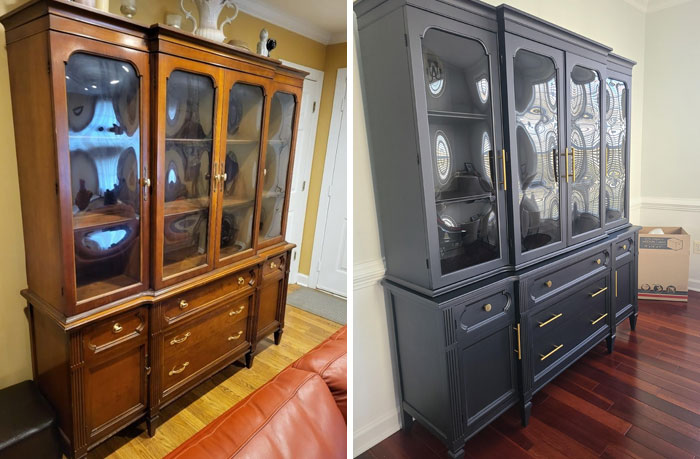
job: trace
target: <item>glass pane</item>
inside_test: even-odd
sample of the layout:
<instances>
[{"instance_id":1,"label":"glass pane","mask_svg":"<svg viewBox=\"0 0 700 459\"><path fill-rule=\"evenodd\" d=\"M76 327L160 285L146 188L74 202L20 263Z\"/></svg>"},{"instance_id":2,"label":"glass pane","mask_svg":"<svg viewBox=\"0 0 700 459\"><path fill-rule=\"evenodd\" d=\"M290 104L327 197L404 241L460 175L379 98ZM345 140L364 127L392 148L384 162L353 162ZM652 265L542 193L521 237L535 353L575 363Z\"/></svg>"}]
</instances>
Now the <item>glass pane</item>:
<instances>
[{"instance_id":1,"label":"glass pane","mask_svg":"<svg viewBox=\"0 0 700 459\"><path fill-rule=\"evenodd\" d=\"M518 177L520 212L521 244L523 253L561 240L560 201L560 193L558 163L559 152L558 123L558 103L557 70L552 59L524 50L519 50L515 55L513 65L514 72L515 128L518 163Z\"/></svg>"},{"instance_id":2,"label":"glass pane","mask_svg":"<svg viewBox=\"0 0 700 459\"><path fill-rule=\"evenodd\" d=\"M181 71L175 71L168 77L166 99L166 149L164 161L164 225L163 276L167 277L207 263L211 168L213 142L214 88L212 78Z\"/></svg>"},{"instance_id":3,"label":"glass pane","mask_svg":"<svg viewBox=\"0 0 700 459\"><path fill-rule=\"evenodd\" d=\"M273 97L271 103L266 152L266 159L264 173L263 192L259 234L262 241L281 235L281 228L287 176L289 162L296 103L294 96L286 93L278 92Z\"/></svg>"},{"instance_id":4,"label":"glass pane","mask_svg":"<svg viewBox=\"0 0 700 459\"><path fill-rule=\"evenodd\" d=\"M223 197L220 247L221 251L220 259L240 251L251 248L255 197L258 170L263 104L263 93L260 87L239 83L231 88L229 98L225 164L223 164L224 179L222 183Z\"/></svg>"},{"instance_id":5,"label":"glass pane","mask_svg":"<svg viewBox=\"0 0 700 459\"><path fill-rule=\"evenodd\" d=\"M141 195L140 176L140 81L133 66L129 63L81 53L71 55L66 65L67 111L69 134L77 297L79 301L140 282L140 199Z\"/></svg>"},{"instance_id":6,"label":"glass pane","mask_svg":"<svg viewBox=\"0 0 700 459\"><path fill-rule=\"evenodd\" d=\"M600 187L601 183L600 170L600 87L601 81L597 72L580 66L575 66L572 71L570 77L571 92L570 97L570 109L571 123L570 144L572 148L572 156L571 163L573 184L571 193L572 233L575 236L601 227L600 202Z\"/></svg>"},{"instance_id":7,"label":"glass pane","mask_svg":"<svg viewBox=\"0 0 700 459\"><path fill-rule=\"evenodd\" d=\"M627 88L624 82L609 78L606 82L607 109L606 118L606 185L605 190L606 222L611 222L625 217L626 181L627 124Z\"/></svg>"},{"instance_id":8,"label":"glass pane","mask_svg":"<svg viewBox=\"0 0 700 459\"><path fill-rule=\"evenodd\" d=\"M499 258L499 247L494 166L494 157L489 58L482 44L477 41L430 28L426 33L422 42L425 76L425 84L433 165L438 230L442 273L444 274Z\"/></svg>"}]
</instances>

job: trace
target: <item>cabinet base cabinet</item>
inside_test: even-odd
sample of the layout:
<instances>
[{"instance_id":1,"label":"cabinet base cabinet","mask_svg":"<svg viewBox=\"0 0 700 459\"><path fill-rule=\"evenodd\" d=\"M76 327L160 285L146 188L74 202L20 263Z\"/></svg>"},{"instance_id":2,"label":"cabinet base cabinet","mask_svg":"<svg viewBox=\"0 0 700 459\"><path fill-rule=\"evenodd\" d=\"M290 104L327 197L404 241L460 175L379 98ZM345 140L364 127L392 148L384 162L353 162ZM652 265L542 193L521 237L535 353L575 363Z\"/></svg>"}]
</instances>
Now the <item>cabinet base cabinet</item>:
<instances>
[{"instance_id":1,"label":"cabinet base cabinet","mask_svg":"<svg viewBox=\"0 0 700 459\"><path fill-rule=\"evenodd\" d=\"M417 420L446 444L451 457L463 457L466 441L512 406L519 405L523 427L528 425L532 409L532 396L602 341L606 341L610 353L614 349L615 325L626 318L636 320L636 292L626 279L633 279L636 272L636 258L621 253L615 246L623 239L636 237L639 227L633 227L577 251L508 275L504 274L437 296L424 295L387 280L383 280L390 317L391 344L395 359L394 366L399 369L403 427L407 431ZM629 276L618 276L616 285L614 271L625 269ZM622 266L615 261L621 257L628 257ZM624 312L622 316L615 315L620 304ZM630 294L620 296L621 287Z\"/></svg>"}]
</instances>

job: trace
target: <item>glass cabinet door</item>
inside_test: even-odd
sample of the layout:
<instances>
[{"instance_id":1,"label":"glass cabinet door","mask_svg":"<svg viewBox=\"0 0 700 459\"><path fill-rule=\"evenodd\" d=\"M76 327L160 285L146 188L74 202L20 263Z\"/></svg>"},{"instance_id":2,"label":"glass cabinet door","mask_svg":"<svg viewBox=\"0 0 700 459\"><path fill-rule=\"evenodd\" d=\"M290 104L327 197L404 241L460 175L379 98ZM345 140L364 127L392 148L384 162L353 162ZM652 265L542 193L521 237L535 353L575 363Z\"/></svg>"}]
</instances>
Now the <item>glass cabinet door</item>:
<instances>
[{"instance_id":1,"label":"glass cabinet door","mask_svg":"<svg viewBox=\"0 0 700 459\"><path fill-rule=\"evenodd\" d=\"M165 107L165 148L162 175L164 179L163 230L162 260L163 266L163 279L208 264L209 242L209 224L211 200L211 176L215 129L215 91L214 80L208 76L181 70L173 70L167 78Z\"/></svg>"},{"instance_id":2,"label":"glass cabinet door","mask_svg":"<svg viewBox=\"0 0 700 459\"><path fill-rule=\"evenodd\" d=\"M615 78L606 78L606 117L605 121L606 129L606 140L605 163L606 169L605 192L605 209L606 225L627 219L626 210L627 157L628 145L627 125L628 121L628 88L626 82Z\"/></svg>"},{"instance_id":3,"label":"glass cabinet door","mask_svg":"<svg viewBox=\"0 0 700 459\"><path fill-rule=\"evenodd\" d=\"M224 157L218 161L218 187L221 194L219 220L219 260L253 248L253 234L255 202L258 174L258 160L260 152L264 101L264 93L262 87L236 81L230 88L228 96L227 121L224 127L226 133L224 141L225 145L222 151Z\"/></svg>"},{"instance_id":4,"label":"glass cabinet door","mask_svg":"<svg viewBox=\"0 0 700 459\"><path fill-rule=\"evenodd\" d=\"M498 188L506 188L494 171L506 163L502 152L496 152L493 126L491 65L489 55L480 41L430 27L422 37L422 50L425 96L432 165L437 232L441 274L444 275L501 258L501 235L499 229Z\"/></svg>"},{"instance_id":5,"label":"glass cabinet door","mask_svg":"<svg viewBox=\"0 0 700 459\"><path fill-rule=\"evenodd\" d=\"M523 261L550 251L563 247L563 236L561 215L562 197L562 187L560 183L560 107L562 94L560 70L563 60L563 53L528 43L536 50L542 48L542 54L521 47L515 52L512 63L512 77L509 70L509 93L510 143L516 163L512 165L514 189L513 199L519 231L516 247ZM507 44L516 39L508 37Z\"/></svg>"},{"instance_id":6,"label":"glass cabinet door","mask_svg":"<svg viewBox=\"0 0 700 459\"><path fill-rule=\"evenodd\" d=\"M140 75L131 63L86 53L76 52L70 56L65 66L66 94L75 262L76 300L80 301L127 287L141 282L141 213L142 193L141 108Z\"/></svg>"},{"instance_id":7,"label":"glass cabinet door","mask_svg":"<svg viewBox=\"0 0 700 459\"><path fill-rule=\"evenodd\" d=\"M259 230L259 240L263 242L282 236L282 229L284 206L289 165L292 145L297 101L293 94L277 91L271 99L268 126L265 163L263 171L262 196Z\"/></svg>"},{"instance_id":8,"label":"glass cabinet door","mask_svg":"<svg viewBox=\"0 0 700 459\"><path fill-rule=\"evenodd\" d=\"M567 160L569 179L569 197L570 231L572 242L585 233L597 234L602 231L601 180L601 72L581 65L574 65L569 71L569 146Z\"/></svg>"}]
</instances>

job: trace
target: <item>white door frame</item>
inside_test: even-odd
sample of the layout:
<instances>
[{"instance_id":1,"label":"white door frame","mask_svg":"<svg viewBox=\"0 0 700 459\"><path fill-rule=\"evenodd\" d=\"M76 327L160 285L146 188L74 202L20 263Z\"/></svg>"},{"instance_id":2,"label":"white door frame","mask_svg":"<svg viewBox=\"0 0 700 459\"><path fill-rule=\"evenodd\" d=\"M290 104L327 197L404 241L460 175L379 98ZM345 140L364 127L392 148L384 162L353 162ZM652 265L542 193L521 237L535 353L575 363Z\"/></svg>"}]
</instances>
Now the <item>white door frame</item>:
<instances>
[{"instance_id":1,"label":"white door frame","mask_svg":"<svg viewBox=\"0 0 700 459\"><path fill-rule=\"evenodd\" d=\"M323 71L282 60L282 64L310 73L305 78L304 85L307 80L320 82L316 87L316 91L310 95L316 104L311 113L305 117L301 112L299 123L310 123L303 126L304 136L302 148L296 148L293 169L293 183L290 189L295 189L294 185L302 184L303 193L297 209L298 215L294 222L301 227L291 228L288 222L285 238L290 242L296 243L297 247L293 250L290 265L289 284L298 283L305 286L308 281L306 275L298 272L306 213L311 171L313 160L320 107L320 101L323 87L324 77ZM300 235L299 239L294 241L289 239L290 229Z\"/></svg>"},{"instance_id":2,"label":"white door frame","mask_svg":"<svg viewBox=\"0 0 700 459\"><path fill-rule=\"evenodd\" d=\"M347 68L339 68L337 72L335 87L331 120L325 158L323 177L314 237L314 246L312 252L312 258L309 277L307 286L311 288L316 288L318 281L320 266L320 262L323 247L320 247L325 237L326 223L330 198L329 193L336 159L335 150L340 133L341 111L343 99L346 95L347 85Z\"/></svg>"}]
</instances>

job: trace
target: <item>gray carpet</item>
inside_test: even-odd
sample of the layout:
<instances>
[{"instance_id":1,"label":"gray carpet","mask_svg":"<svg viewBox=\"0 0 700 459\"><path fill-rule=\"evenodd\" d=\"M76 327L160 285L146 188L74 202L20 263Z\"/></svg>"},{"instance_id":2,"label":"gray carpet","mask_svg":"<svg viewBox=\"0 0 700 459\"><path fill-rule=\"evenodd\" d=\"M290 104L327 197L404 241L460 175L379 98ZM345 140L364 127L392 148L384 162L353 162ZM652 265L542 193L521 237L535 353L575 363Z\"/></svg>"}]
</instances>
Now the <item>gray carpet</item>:
<instances>
[{"instance_id":1,"label":"gray carpet","mask_svg":"<svg viewBox=\"0 0 700 459\"><path fill-rule=\"evenodd\" d=\"M311 313L341 324L346 324L347 320L347 305L346 300L323 292L305 287L301 287L297 290L289 293L287 297L287 303Z\"/></svg>"}]
</instances>

